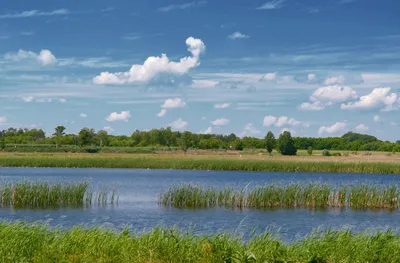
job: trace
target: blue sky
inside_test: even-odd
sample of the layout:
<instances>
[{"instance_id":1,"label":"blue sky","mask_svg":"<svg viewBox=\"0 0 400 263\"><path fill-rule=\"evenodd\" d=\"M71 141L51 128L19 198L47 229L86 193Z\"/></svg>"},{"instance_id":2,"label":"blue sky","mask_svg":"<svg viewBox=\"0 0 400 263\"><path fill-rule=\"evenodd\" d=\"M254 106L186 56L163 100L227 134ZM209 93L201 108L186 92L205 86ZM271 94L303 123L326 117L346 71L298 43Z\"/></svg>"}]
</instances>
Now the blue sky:
<instances>
[{"instance_id":1,"label":"blue sky","mask_svg":"<svg viewBox=\"0 0 400 263\"><path fill-rule=\"evenodd\" d=\"M262 137L270 129L277 134L288 129L296 136L338 136L350 130L374 135L385 140L400 140L400 2L396 0L330 0L326 1L302 0L245 1L241 0L199 1L172 0L134 1L52 1L3 0L0 9L0 129L11 127L39 127L50 133L57 124L66 126L68 132L77 133L83 126L109 130L112 134L129 134L136 129L143 130L171 125L173 129L207 133L235 134Z\"/></svg>"}]
</instances>

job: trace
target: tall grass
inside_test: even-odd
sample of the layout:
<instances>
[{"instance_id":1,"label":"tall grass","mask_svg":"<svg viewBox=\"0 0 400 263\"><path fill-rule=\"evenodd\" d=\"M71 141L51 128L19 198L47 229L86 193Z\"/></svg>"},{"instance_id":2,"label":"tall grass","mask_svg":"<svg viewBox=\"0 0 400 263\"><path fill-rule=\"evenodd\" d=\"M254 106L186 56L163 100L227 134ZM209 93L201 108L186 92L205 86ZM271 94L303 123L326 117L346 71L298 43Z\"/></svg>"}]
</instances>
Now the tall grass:
<instances>
[{"instance_id":1,"label":"tall grass","mask_svg":"<svg viewBox=\"0 0 400 263\"><path fill-rule=\"evenodd\" d=\"M198 262L209 263L230 262L234 263L249 262L307 262L311 263L328 262L354 263L375 262L400 262L400 235L391 231L373 233L369 232L355 233L345 230L336 230L316 231L306 238L298 240L293 243L284 243L274 234L268 231L261 235L255 235L245 242L241 236L230 234L221 233L210 236L205 236L175 229L156 228L148 232L136 234L126 230L119 232L105 229L76 227L69 230L50 229L42 225L30 225L23 223L12 223L2 222L0 226L0 261L5 263L24 262L85 262L90 263L105 262L134 263L161 262L192 263Z\"/></svg>"},{"instance_id":2,"label":"tall grass","mask_svg":"<svg viewBox=\"0 0 400 263\"><path fill-rule=\"evenodd\" d=\"M38 154L25 154L21 156L11 155L0 155L0 167L49 167L72 168L133 168L168 169L211 170L242 171L290 172L324 172L347 173L368 173L391 174L400 174L400 162L386 163L359 162L353 161L349 162L317 161L298 161L291 159L287 161L275 160L222 159L175 156L160 156L156 155L130 156L109 156L93 155L71 154L48 156L41 156Z\"/></svg>"},{"instance_id":3,"label":"tall grass","mask_svg":"<svg viewBox=\"0 0 400 263\"><path fill-rule=\"evenodd\" d=\"M328 185L316 184L312 184L304 185L300 184L280 185L273 184L259 187L249 190L246 189L236 190L229 188L218 189L214 188L204 188L186 184L173 187L161 194L159 198L161 204L166 206L196 208L206 208L219 206L236 207L242 208L246 207L253 208L275 208L282 207L286 208L305 207L319 208L336 207L351 207L357 209L363 208L376 209L395 209L399 208L400 189L395 186L380 188L376 186L360 185L350 187L346 186L335 188Z\"/></svg>"},{"instance_id":4,"label":"tall grass","mask_svg":"<svg viewBox=\"0 0 400 263\"><path fill-rule=\"evenodd\" d=\"M114 204L115 200L115 192L108 190L102 190L95 192L89 188L89 184L86 182L70 183L57 183L51 184L47 182L35 182L23 181L25 182L7 183L0 183L0 203L1 207L26 208L45 208L68 207L81 207L91 205L93 201L101 205L105 205L108 203Z\"/></svg>"}]
</instances>

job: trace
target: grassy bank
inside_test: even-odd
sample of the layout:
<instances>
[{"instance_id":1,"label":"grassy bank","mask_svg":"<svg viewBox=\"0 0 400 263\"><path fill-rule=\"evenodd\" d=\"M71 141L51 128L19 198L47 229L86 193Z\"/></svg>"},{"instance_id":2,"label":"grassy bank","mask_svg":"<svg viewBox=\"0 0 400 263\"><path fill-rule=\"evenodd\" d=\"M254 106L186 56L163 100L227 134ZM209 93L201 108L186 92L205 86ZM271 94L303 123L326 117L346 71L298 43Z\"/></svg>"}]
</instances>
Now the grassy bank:
<instances>
[{"instance_id":1,"label":"grassy bank","mask_svg":"<svg viewBox=\"0 0 400 263\"><path fill-rule=\"evenodd\" d=\"M238 190L234 190L230 188L219 189L211 188L206 188L190 185L183 185L171 188L160 195L160 203L166 206L193 208L207 208L219 206L245 208L286 208L305 207L316 208L339 207L350 207L358 209L397 209L400 204L399 200L400 190L395 186L390 186L382 188L371 185L358 185L350 187L345 186L334 188L328 185L315 184L301 185L303 184L281 185L270 185L258 187L250 190L244 189Z\"/></svg>"},{"instance_id":2,"label":"grassy bank","mask_svg":"<svg viewBox=\"0 0 400 263\"><path fill-rule=\"evenodd\" d=\"M196 235L190 232L182 232L175 229L156 228L149 232L135 235L126 230L121 232L95 228L90 229L76 228L69 230L51 230L43 226L31 226L20 223L10 223L2 222L0 226L0 262L39 262L43 263L52 262L117 262L121 263L130 262L140 263L155 262L201 262L205 263L232 262L278 262L297 263L301 262L318 263L328 263L335 262L348 263L381 262L400 262L400 235L390 231L378 233L360 233L356 234L343 230L335 231L315 232L308 237L290 244L285 244L272 234L268 232L262 235L253 237L245 243L240 237L227 234L217 234L213 236L204 236Z\"/></svg>"},{"instance_id":3,"label":"grassy bank","mask_svg":"<svg viewBox=\"0 0 400 263\"><path fill-rule=\"evenodd\" d=\"M23 182L10 183L0 182L0 207L27 208L33 209L38 208L47 208L70 207L81 207L88 206L94 203L101 205L105 205L109 203L114 204L116 197L114 191L104 190L100 190L95 193L89 188L89 184L86 182L72 183L64 182L51 184L47 182L30 182L27 181Z\"/></svg>"},{"instance_id":4,"label":"grassy bank","mask_svg":"<svg viewBox=\"0 0 400 263\"><path fill-rule=\"evenodd\" d=\"M72 154L59 155L22 154L18 155L0 155L0 167L37 167L84 168L134 168L167 169L212 170L245 171L292 172L317 172L362 173L400 174L400 162L381 163L370 162L348 161L313 161L310 159L306 161L298 160L294 158L285 160L261 159L222 158L208 157L210 158L201 158L189 156L183 156L153 155L149 156L143 155L127 156L86 154L88 155Z\"/></svg>"}]
</instances>

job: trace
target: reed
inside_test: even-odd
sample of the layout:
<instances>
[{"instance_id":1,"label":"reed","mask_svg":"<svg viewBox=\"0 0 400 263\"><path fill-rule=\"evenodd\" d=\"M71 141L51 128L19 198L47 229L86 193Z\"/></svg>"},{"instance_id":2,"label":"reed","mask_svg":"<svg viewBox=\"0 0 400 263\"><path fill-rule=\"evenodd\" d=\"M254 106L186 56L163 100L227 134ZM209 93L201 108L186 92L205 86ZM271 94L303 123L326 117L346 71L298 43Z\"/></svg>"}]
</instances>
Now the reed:
<instances>
[{"instance_id":1,"label":"reed","mask_svg":"<svg viewBox=\"0 0 400 263\"><path fill-rule=\"evenodd\" d=\"M249 190L245 188L240 190L234 190L231 188L218 189L214 188L205 188L198 186L187 184L172 187L160 195L159 199L161 204L165 206L193 208L207 208L219 206L246 208L288 208L305 207L316 208L339 207L351 207L357 209L365 208L370 209L398 209L400 204L399 200L400 192L396 186L391 186L380 188L376 186L364 185L356 185L351 187L345 186L334 188L328 185L318 184L307 184L309 185L295 184L283 185L273 184L262 186Z\"/></svg>"},{"instance_id":2,"label":"reed","mask_svg":"<svg viewBox=\"0 0 400 263\"><path fill-rule=\"evenodd\" d=\"M363 173L367 174L371 173L384 174L400 174L400 162L384 163L365 162L351 161L347 162L343 161L339 162L329 161L305 161L297 160L294 158L286 160L260 159L234 159L226 157L222 158L211 158L191 156L157 155L138 155L130 156L112 155L108 156L92 154L67 154L47 156L36 154L24 154L20 155L0 155L0 167L49 167L72 168L129 168L172 169L205 170L247 171L284 172L321 172L344 173Z\"/></svg>"},{"instance_id":3,"label":"reed","mask_svg":"<svg viewBox=\"0 0 400 263\"><path fill-rule=\"evenodd\" d=\"M90 263L101 262L137 263L158 262L202 262L206 263L231 262L320 262L324 263L333 262L349 263L360 262L400 262L400 235L392 231L352 233L348 230L316 230L306 238L300 239L292 243L285 243L274 233L267 231L261 235L254 235L245 241L238 235L227 233L218 233L210 236L195 234L190 231L184 231L173 228L155 228L147 232L135 233L126 229L122 232L114 231L109 229L76 227L68 230L51 229L43 225L31 225L24 223L16 223L2 222L0 226L0 261L5 263L18 262L86 262Z\"/></svg>"},{"instance_id":4,"label":"reed","mask_svg":"<svg viewBox=\"0 0 400 263\"><path fill-rule=\"evenodd\" d=\"M51 184L47 182L38 182L22 181L24 182L6 183L0 183L0 203L2 207L25 208L29 208L33 209L38 208L76 207L81 207L91 205L95 196L98 204L105 205L109 203L114 204L115 200L115 192L108 190L101 190L94 193L89 187L89 183L85 182L71 183L57 183Z\"/></svg>"}]
</instances>

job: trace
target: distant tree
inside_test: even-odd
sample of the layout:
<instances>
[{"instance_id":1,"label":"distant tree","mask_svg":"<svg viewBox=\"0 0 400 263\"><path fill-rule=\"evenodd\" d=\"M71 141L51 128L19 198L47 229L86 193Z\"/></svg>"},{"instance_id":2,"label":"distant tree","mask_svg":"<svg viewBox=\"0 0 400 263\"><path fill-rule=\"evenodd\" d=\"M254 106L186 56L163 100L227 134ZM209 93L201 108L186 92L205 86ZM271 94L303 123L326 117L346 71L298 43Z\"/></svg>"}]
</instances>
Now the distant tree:
<instances>
[{"instance_id":1,"label":"distant tree","mask_svg":"<svg viewBox=\"0 0 400 263\"><path fill-rule=\"evenodd\" d=\"M400 144L400 140L398 140L397 139L396 144Z\"/></svg>"},{"instance_id":2,"label":"distant tree","mask_svg":"<svg viewBox=\"0 0 400 263\"><path fill-rule=\"evenodd\" d=\"M192 133L187 131L186 131L182 133L179 142L179 144L181 148L184 152L186 154L192 143Z\"/></svg>"},{"instance_id":3,"label":"distant tree","mask_svg":"<svg viewBox=\"0 0 400 263\"><path fill-rule=\"evenodd\" d=\"M78 141L80 146L82 147L86 145L90 145L91 144L93 139L95 135L95 133L94 129L84 128L79 132L78 137Z\"/></svg>"},{"instance_id":4,"label":"distant tree","mask_svg":"<svg viewBox=\"0 0 400 263\"><path fill-rule=\"evenodd\" d=\"M230 146L232 146L235 150L240 151L242 151L244 149L244 145L242 140L239 138L236 139L236 140L232 142Z\"/></svg>"},{"instance_id":5,"label":"distant tree","mask_svg":"<svg viewBox=\"0 0 400 263\"><path fill-rule=\"evenodd\" d=\"M55 129L55 133L54 131L53 136L55 136L56 140L56 147L57 149L60 145L61 138L65 135L65 130L67 129L63 126L57 126Z\"/></svg>"},{"instance_id":6,"label":"distant tree","mask_svg":"<svg viewBox=\"0 0 400 263\"><path fill-rule=\"evenodd\" d=\"M4 151L2 150L4 150L6 146L5 141L5 136L4 135L0 135L0 150Z\"/></svg>"},{"instance_id":7,"label":"distant tree","mask_svg":"<svg viewBox=\"0 0 400 263\"><path fill-rule=\"evenodd\" d=\"M108 135L107 131L101 130L100 131L99 130L95 136L94 135L94 140L97 142L100 147L103 147L108 145Z\"/></svg>"},{"instance_id":8,"label":"distant tree","mask_svg":"<svg viewBox=\"0 0 400 263\"><path fill-rule=\"evenodd\" d=\"M313 152L313 149L310 145L307 150L307 153L311 156Z\"/></svg>"},{"instance_id":9,"label":"distant tree","mask_svg":"<svg viewBox=\"0 0 400 263\"><path fill-rule=\"evenodd\" d=\"M290 132L286 131L279 136L278 145L279 150L282 155L296 155L297 151L297 150L294 146L294 142L291 136Z\"/></svg>"},{"instance_id":10,"label":"distant tree","mask_svg":"<svg viewBox=\"0 0 400 263\"><path fill-rule=\"evenodd\" d=\"M272 152L276 145L276 140L274 134L270 131L269 131L266 136L265 138L265 142L266 148L269 154L271 155Z\"/></svg>"}]
</instances>

